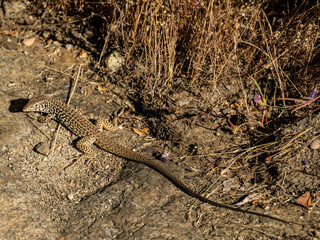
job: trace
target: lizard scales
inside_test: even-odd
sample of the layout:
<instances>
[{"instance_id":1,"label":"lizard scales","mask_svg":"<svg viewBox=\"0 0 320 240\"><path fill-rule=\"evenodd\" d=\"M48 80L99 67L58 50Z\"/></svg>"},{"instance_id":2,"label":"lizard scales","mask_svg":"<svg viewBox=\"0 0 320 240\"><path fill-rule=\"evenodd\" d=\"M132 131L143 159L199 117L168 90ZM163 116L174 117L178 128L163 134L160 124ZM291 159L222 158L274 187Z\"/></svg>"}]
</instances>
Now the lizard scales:
<instances>
[{"instance_id":1,"label":"lizard scales","mask_svg":"<svg viewBox=\"0 0 320 240\"><path fill-rule=\"evenodd\" d=\"M110 139L96 126L83 116L76 110L60 101L43 96L38 96L29 100L29 102L23 107L23 112L47 113L49 117L59 122L76 135L83 138L91 139L91 143L93 143L102 149L113 154L131 161L142 163L155 170L171 181L174 185L187 194L201 201L214 206L234 211L268 218L285 223L293 223L282 219L269 215L242 209L213 201L197 193L188 187L183 183L174 175L170 172L165 164L157 160L149 158L132 150L122 146Z\"/></svg>"}]
</instances>

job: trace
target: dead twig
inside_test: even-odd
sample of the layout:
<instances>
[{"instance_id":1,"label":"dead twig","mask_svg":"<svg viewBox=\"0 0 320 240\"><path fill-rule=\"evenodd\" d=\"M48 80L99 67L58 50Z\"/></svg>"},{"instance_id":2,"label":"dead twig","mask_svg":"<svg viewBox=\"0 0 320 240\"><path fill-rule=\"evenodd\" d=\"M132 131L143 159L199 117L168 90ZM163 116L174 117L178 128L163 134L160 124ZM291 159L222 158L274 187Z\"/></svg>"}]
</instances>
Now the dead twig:
<instances>
[{"instance_id":1,"label":"dead twig","mask_svg":"<svg viewBox=\"0 0 320 240\"><path fill-rule=\"evenodd\" d=\"M79 80L82 69L82 67L80 64L77 76L74 84L73 85L69 95L69 97L66 104L69 105L70 102L76 88L77 84ZM55 132L54 136L52 140L51 148L49 158L51 158L53 154L55 147L58 135L61 127L61 123L58 123L58 125Z\"/></svg>"}]
</instances>

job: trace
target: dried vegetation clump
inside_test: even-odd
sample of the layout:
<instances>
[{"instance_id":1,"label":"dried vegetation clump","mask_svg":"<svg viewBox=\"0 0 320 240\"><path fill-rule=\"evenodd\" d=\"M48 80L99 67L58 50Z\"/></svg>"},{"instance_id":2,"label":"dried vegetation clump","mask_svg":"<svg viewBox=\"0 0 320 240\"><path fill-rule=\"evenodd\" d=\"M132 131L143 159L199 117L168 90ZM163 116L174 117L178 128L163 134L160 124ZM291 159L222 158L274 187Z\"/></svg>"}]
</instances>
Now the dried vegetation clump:
<instances>
[{"instance_id":1,"label":"dried vegetation clump","mask_svg":"<svg viewBox=\"0 0 320 240\"><path fill-rule=\"evenodd\" d=\"M204 86L215 88L219 85L235 81L240 81L252 88L256 88L250 78L254 78L264 89L270 97L279 96L285 97L290 92L296 95L308 93L310 89L304 82L313 78L316 70L311 67L317 64L317 56L319 52L319 6L315 5L308 1L289 1L285 3L278 1L193 1L189 0L169 1L65 1L48 1L50 6L57 12L64 12L90 26L94 31L91 41L95 41L97 53L101 53L101 46L105 45L108 52L113 48L119 48L126 57L126 72L130 74L130 78L126 78L128 85L133 84L147 90L152 96L165 92L168 88L172 91L181 86L188 89L198 89Z\"/></svg>"}]
</instances>

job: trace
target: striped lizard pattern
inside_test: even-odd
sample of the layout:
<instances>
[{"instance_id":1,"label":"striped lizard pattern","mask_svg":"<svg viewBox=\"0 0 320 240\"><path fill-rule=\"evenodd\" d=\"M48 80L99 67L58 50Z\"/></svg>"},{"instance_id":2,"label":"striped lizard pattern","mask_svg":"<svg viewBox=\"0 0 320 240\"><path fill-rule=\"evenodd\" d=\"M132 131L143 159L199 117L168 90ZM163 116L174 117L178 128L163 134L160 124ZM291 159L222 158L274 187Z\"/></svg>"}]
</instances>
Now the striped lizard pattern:
<instances>
[{"instance_id":1,"label":"striped lizard pattern","mask_svg":"<svg viewBox=\"0 0 320 240\"><path fill-rule=\"evenodd\" d=\"M188 195L208 204L218 207L242 213L254 215L271 219L288 224L298 224L269 215L239 208L213 201L197 193L187 186L168 170L168 166L162 162L155 159L149 158L130 149L122 146L110 139L102 132L101 125L99 126L95 125L82 115L75 109L63 103L62 101L53 99L45 96L38 96L29 100L27 104L23 107L23 112L30 113L48 114L46 116L40 115L38 117L39 122L43 122L49 119L53 119L60 123L80 138L76 145L79 150L89 157L94 153L92 146L94 144L106 151L113 154L128 160L144 164L160 173L169 180L177 187Z\"/></svg>"}]
</instances>

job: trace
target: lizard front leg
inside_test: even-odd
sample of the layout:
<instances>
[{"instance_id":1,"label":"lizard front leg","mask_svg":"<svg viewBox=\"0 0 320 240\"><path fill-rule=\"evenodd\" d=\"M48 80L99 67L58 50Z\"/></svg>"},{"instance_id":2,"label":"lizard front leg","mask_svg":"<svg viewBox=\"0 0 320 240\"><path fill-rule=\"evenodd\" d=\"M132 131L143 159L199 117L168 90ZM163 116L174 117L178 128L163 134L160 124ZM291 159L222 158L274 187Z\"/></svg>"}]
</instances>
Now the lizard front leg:
<instances>
[{"instance_id":1,"label":"lizard front leg","mask_svg":"<svg viewBox=\"0 0 320 240\"><path fill-rule=\"evenodd\" d=\"M51 119L53 118L53 114L49 114L45 115L45 116L38 113L33 112L29 112L25 114L29 117L29 118L34 119L41 123L43 123L47 122Z\"/></svg>"}]
</instances>

